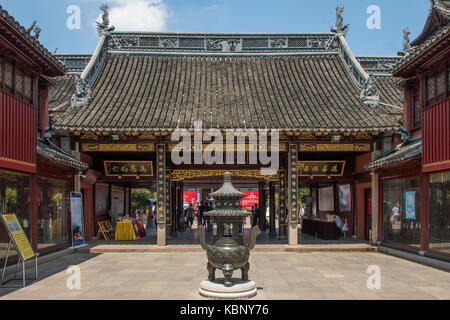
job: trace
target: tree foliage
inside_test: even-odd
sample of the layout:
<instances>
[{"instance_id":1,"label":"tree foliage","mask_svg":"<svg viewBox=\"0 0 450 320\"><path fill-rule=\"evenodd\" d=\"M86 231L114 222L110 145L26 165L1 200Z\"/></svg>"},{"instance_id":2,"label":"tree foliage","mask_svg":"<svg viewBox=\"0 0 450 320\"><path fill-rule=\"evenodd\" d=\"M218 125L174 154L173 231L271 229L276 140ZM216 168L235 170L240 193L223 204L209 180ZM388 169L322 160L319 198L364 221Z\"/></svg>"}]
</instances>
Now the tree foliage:
<instances>
[{"instance_id":1,"label":"tree foliage","mask_svg":"<svg viewBox=\"0 0 450 320\"><path fill-rule=\"evenodd\" d=\"M145 210L147 206L147 200L154 198L152 193L147 189L132 189L131 192L131 202L132 210Z\"/></svg>"}]
</instances>

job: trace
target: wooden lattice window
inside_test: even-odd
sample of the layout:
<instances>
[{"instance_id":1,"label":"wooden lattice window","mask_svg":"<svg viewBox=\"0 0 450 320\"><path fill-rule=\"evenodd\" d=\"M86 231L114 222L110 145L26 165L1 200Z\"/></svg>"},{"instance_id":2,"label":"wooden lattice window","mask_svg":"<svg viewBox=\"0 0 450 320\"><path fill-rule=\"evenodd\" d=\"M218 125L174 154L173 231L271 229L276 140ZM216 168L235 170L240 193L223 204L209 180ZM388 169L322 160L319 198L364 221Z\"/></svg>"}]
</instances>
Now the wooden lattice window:
<instances>
[{"instance_id":1,"label":"wooden lattice window","mask_svg":"<svg viewBox=\"0 0 450 320\"><path fill-rule=\"evenodd\" d=\"M431 77L427 79L427 101L430 101L435 98L435 83L436 79L435 77Z\"/></svg>"},{"instance_id":2,"label":"wooden lattice window","mask_svg":"<svg viewBox=\"0 0 450 320\"><path fill-rule=\"evenodd\" d=\"M32 97L32 80L31 76L25 75L24 76L23 80L24 84L24 95L29 101Z\"/></svg>"},{"instance_id":3,"label":"wooden lattice window","mask_svg":"<svg viewBox=\"0 0 450 320\"><path fill-rule=\"evenodd\" d=\"M4 81L5 85L11 89L13 88L13 66L11 63L7 62L5 62L5 79Z\"/></svg>"},{"instance_id":4,"label":"wooden lattice window","mask_svg":"<svg viewBox=\"0 0 450 320\"><path fill-rule=\"evenodd\" d=\"M3 60L0 60L0 88L3 83L4 81L4 64Z\"/></svg>"},{"instance_id":5,"label":"wooden lattice window","mask_svg":"<svg viewBox=\"0 0 450 320\"><path fill-rule=\"evenodd\" d=\"M22 94L23 92L23 73L19 70L16 69L16 86L15 86L17 94Z\"/></svg>"},{"instance_id":6,"label":"wooden lattice window","mask_svg":"<svg viewBox=\"0 0 450 320\"><path fill-rule=\"evenodd\" d=\"M420 97L420 91L418 88L414 88L411 93L411 110L413 129L417 128L421 126L421 118Z\"/></svg>"},{"instance_id":7,"label":"wooden lattice window","mask_svg":"<svg viewBox=\"0 0 450 320\"><path fill-rule=\"evenodd\" d=\"M446 77L445 79L446 75L445 72L441 72L437 77L436 84L437 90L437 94L438 96L445 93Z\"/></svg>"}]
</instances>

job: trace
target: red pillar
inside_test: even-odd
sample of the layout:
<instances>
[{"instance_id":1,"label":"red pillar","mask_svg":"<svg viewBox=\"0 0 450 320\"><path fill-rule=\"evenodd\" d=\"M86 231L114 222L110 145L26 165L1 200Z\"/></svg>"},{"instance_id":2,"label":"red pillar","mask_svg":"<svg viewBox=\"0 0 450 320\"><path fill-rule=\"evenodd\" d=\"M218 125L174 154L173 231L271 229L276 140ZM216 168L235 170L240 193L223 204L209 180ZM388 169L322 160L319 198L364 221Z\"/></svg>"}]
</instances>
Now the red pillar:
<instances>
[{"instance_id":1,"label":"red pillar","mask_svg":"<svg viewBox=\"0 0 450 320\"><path fill-rule=\"evenodd\" d=\"M378 175L378 224L377 229L378 233L377 242L385 240L383 238L383 233L384 209L383 200L384 202L383 185L383 180L382 180L380 175ZM374 214L374 212L371 213Z\"/></svg>"},{"instance_id":2,"label":"red pillar","mask_svg":"<svg viewBox=\"0 0 450 320\"><path fill-rule=\"evenodd\" d=\"M420 211L421 230L421 234L420 247L422 251L428 250L429 236L429 175L425 173L422 173L421 176Z\"/></svg>"},{"instance_id":3,"label":"red pillar","mask_svg":"<svg viewBox=\"0 0 450 320\"><path fill-rule=\"evenodd\" d=\"M30 206L30 240L33 250L37 251L38 247L37 242L37 175L36 173L31 175L31 184L30 193L31 197Z\"/></svg>"}]
</instances>

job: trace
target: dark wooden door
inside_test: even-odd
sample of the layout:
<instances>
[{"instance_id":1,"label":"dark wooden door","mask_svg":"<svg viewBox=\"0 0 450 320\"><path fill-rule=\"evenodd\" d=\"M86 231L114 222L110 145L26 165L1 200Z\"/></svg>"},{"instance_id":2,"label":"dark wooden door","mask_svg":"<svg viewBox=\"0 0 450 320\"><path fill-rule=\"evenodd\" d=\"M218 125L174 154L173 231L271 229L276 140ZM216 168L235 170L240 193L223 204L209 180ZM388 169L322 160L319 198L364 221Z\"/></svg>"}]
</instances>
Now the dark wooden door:
<instances>
[{"instance_id":1,"label":"dark wooden door","mask_svg":"<svg viewBox=\"0 0 450 320\"><path fill-rule=\"evenodd\" d=\"M370 240L370 236L372 227L372 198L371 189L365 189L365 236L365 240Z\"/></svg>"}]
</instances>

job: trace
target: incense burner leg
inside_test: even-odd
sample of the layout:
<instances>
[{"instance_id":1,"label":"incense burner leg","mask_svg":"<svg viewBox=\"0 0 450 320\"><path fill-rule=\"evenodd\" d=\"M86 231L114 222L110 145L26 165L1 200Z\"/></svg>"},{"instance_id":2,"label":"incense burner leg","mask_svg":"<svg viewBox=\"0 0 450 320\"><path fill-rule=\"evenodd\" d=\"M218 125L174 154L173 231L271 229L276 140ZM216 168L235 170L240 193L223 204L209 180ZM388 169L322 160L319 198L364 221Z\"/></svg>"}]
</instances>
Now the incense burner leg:
<instances>
[{"instance_id":1,"label":"incense burner leg","mask_svg":"<svg viewBox=\"0 0 450 320\"><path fill-rule=\"evenodd\" d=\"M241 268L242 274L242 279L243 281L247 281L248 279L248 273L250 266L248 262Z\"/></svg>"},{"instance_id":2,"label":"incense burner leg","mask_svg":"<svg viewBox=\"0 0 450 320\"><path fill-rule=\"evenodd\" d=\"M208 261L207 268L209 274L208 279L210 281L215 281L215 274L216 268L209 262Z\"/></svg>"},{"instance_id":3,"label":"incense burner leg","mask_svg":"<svg viewBox=\"0 0 450 320\"><path fill-rule=\"evenodd\" d=\"M225 277L224 286L227 287L232 287L233 285L232 280L233 270L233 265L231 264L224 264L222 268L223 273Z\"/></svg>"}]
</instances>

